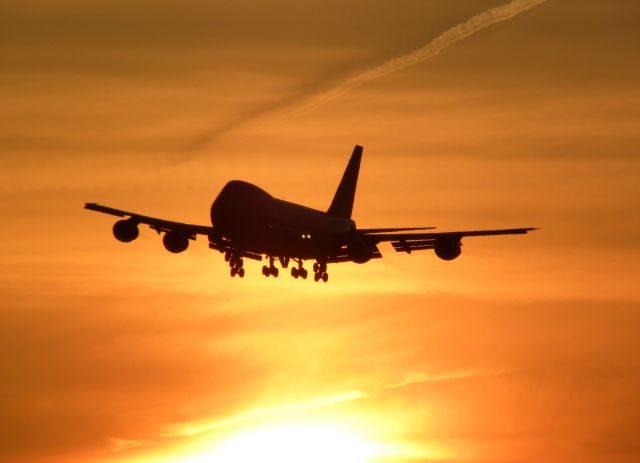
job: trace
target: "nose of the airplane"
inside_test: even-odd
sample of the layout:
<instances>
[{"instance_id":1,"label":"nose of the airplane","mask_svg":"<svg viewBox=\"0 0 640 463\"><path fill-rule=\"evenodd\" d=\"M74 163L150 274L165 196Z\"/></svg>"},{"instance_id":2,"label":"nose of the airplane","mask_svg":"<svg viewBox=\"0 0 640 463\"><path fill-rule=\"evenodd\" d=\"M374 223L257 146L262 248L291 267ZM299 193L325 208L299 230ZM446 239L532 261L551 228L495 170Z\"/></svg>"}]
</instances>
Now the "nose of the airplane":
<instances>
[{"instance_id":1,"label":"nose of the airplane","mask_svg":"<svg viewBox=\"0 0 640 463\"><path fill-rule=\"evenodd\" d=\"M211 223L214 228L223 228L225 223L229 220L225 220L230 213L229 208L229 200L225 201L225 196L228 196L227 192L224 187L217 196L212 203L210 211Z\"/></svg>"}]
</instances>

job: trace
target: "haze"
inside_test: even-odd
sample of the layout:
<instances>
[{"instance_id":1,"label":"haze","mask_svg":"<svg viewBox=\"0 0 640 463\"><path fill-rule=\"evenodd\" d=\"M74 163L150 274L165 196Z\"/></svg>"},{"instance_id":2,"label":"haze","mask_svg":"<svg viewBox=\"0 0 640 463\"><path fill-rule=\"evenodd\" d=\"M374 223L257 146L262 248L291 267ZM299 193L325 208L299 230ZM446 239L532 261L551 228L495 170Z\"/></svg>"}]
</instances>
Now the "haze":
<instances>
[{"instance_id":1,"label":"haze","mask_svg":"<svg viewBox=\"0 0 640 463\"><path fill-rule=\"evenodd\" d=\"M640 204L640 87L640 4L636 1L546 0L504 21L493 23L424 59L361 82L358 77L426 46L444 32L508 1L479 0L156 2L6 1L1 8L0 139L1 244L0 291L0 460L11 462L336 461L389 463L426 462L635 462L640 460L640 336ZM381 245L384 258L365 265L334 265L329 284L261 276L259 264L247 263L247 278L231 280L225 260L200 240L181 256L167 253L153 230L142 229L140 239L126 246L111 236L112 218L88 213L82 206L87 200L183 222L207 224L210 202L229 178L252 181L277 197L326 210L354 144L365 146L353 216L360 227L437 226L439 230L533 226L543 229L527 236L465 239L461 258L443 263L429 251L408 256Z\"/></svg>"}]
</instances>

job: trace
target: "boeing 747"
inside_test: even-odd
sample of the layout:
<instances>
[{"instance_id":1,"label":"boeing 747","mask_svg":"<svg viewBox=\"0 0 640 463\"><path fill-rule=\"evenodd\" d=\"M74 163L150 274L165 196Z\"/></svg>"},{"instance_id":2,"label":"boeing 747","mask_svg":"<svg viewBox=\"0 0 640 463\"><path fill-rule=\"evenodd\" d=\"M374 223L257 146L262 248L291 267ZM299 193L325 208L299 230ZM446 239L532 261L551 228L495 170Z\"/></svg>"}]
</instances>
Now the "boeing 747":
<instances>
[{"instance_id":1,"label":"boeing 747","mask_svg":"<svg viewBox=\"0 0 640 463\"><path fill-rule=\"evenodd\" d=\"M433 250L440 259L451 261L461 254L462 238L475 236L525 234L536 228L434 232L432 227L374 228L359 228L351 217L363 147L356 145L328 210L321 211L276 198L262 189L248 182L237 180L229 181L214 200L210 210L211 226L183 223L156 218L92 203L85 203L85 209L121 217L112 228L116 240L127 243L135 240L139 235L139 225L146 225L163 235L164 248L173 253L182 253L199 234L207 238L209 247L223 254L230 267L230 276L245 277L244 260L268 261L261 269L264 276L279 277L278 263L283 268L288 268L291 262L291 276L306 279L309 274L303 263L308 260L313 261L314 280L328 282L327 264L353 262L361 264L382 257L377 245L389 241L394 250L410 254L415 251Z\"/></svg>"}]
</instances>

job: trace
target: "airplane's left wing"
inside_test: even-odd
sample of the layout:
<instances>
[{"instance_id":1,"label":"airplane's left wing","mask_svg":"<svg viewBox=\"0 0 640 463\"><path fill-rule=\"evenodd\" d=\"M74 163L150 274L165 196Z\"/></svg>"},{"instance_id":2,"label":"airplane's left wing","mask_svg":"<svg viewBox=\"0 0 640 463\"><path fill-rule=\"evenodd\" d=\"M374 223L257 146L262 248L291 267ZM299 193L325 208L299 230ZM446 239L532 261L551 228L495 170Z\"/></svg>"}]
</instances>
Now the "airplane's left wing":
<instances>
[{"instance_id":1,"label":"airplane's left wing","mask_svg":"<svg viewBox=\"0 0 640 463\"><path fill-rule=\"evenodd\" d=\"M139 234L138 226L141 224L147 225L159 233L164 233L163 241L165 248L171 252L176 253L182 252L188 248L189 240L195 240L197 235L205 235L209 237L213 236L214 232L213 227L172 221L147 216L131 212L113 208L94 203L85 203L85 209L103 213L124 218L115 223L113 227L113 234L119 241L128 242L135 240Z\"/></svg>"}]
</instances>

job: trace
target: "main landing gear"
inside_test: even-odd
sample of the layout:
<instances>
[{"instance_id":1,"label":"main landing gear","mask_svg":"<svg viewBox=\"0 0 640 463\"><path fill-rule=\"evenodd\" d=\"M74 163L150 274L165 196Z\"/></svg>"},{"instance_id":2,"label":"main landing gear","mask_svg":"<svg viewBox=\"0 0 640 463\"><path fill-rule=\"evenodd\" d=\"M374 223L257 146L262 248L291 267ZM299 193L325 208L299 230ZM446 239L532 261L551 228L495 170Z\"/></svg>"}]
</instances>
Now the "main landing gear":
<instances>
[{"instance_id":1,"label":"main landing gear","mask_svg":"<svg viewBox=\"0 0 640 463\"><path fill-rule=\"evenodd\" d=\"M317 282L321 280L326 283L328 280L327 266L326 263L322 262L317 262L313 264L314 276L314 281L316 281Z\"/></svg>"},{"instance_id":2,"label":"main landing gear","mask_svg":"<svg viewBox=\"0 0 640 463\"><path fill-rule=\"evenodd\" d=\"M319 281L327 282L328 280L327 266L325 262L317 262L313 264L314 277L314 281L318 282ZM308 275L308 271L303 267L303 263L302 259L296 259L298 266L291 269L291 275L296 279L300 277L303 279L306 279Z\"/></svg>"},{"instance_id":3,"label":"main landing gear","mask_svg":"<svg viewBox=\"0 0 640 463\"><path fill-rule=\"evenodd\" d=\"M293 276L296 280L299 276L303 279L306 279L308 275L308 271L303 267L303 263L302 259L297 259L298 267L292 267L291 272L292 278Z\"/></svg>"},{"instance_id":4,"label":"main landing gear","mask_svg":"<svg viewBox=\"0 0 640 463\"><path fill-rule=\"evenodd\" d=\"M225 252L225 259L229 264L231 278L237 275L242 279L246 273L243 267L243 259L229 251ZM289 258L284 258L269 256L269 265L262 266L262 272L265 277L274 276L276 279L279 275L279 270L275 265L276 258L281 261L283 268L287 268L289 263ZM328 280L327 266L326 262L318 261L313 264L314 278L316 282L320 281L327 282ZM307 279L308 275L308 271L303 266L303 259L291 258L298 265L291 268L291 276L296 279L300 278Z\"/></svg>"},{"instance_id":5,"label":"main landing gear","mask_svg":"<svg viewBox=\"0 0 640 463\"><path fill-rule=\"evenodd\" d=\"M230 269L230 273L231 277L235 277L237 274L241 278L243 278L245 274L245 270L243 267L243 258L235 256L229 252L225 252L225 261L229 262Z\"/></svg>"},{"instance_id":6,"label":"main landing gear","mask_svg":"<svg viewBox=\"0 0 640 463\"><path fill-rule=\"evenodd\" d=\"M277 278L279 274L279 270L274 264L274 257L270 256L269 258L269 262L270 262L269 266L264 265L262 268L262 272L265 277L270 277L268 276L272 275L276 278Z\"/></svg>"}]
</instances>

